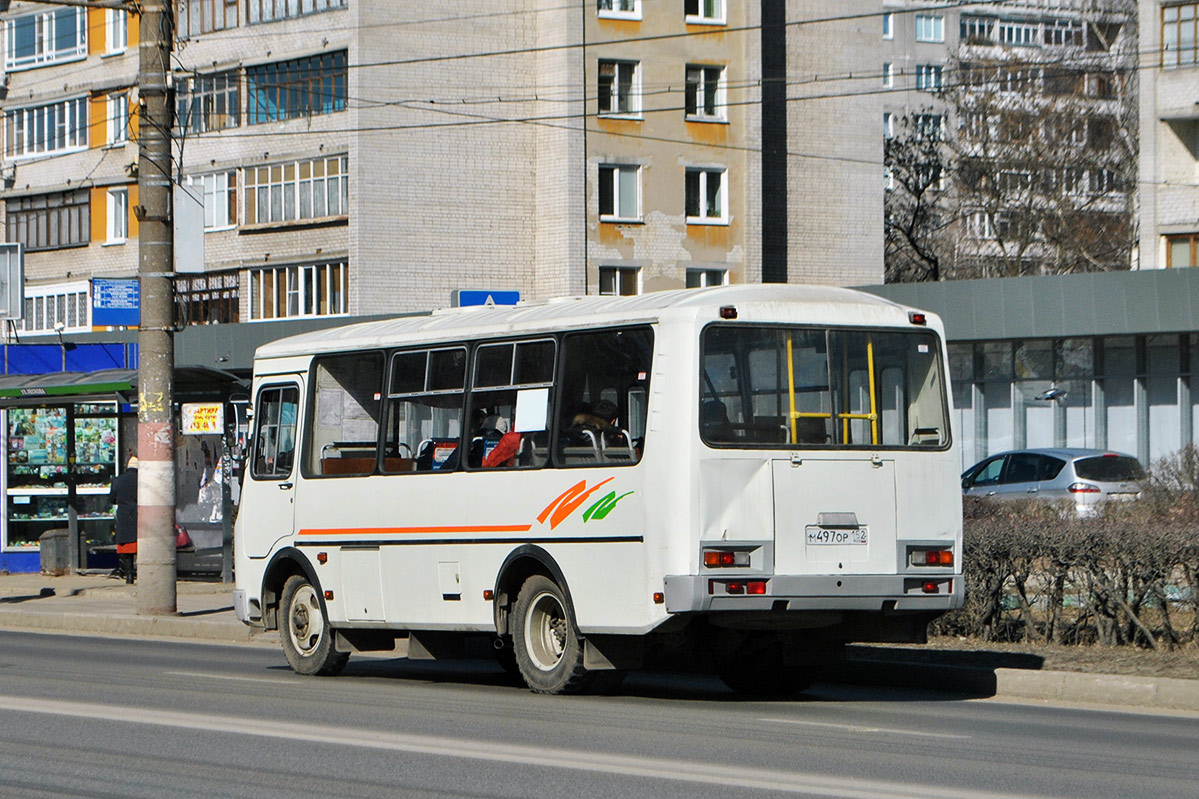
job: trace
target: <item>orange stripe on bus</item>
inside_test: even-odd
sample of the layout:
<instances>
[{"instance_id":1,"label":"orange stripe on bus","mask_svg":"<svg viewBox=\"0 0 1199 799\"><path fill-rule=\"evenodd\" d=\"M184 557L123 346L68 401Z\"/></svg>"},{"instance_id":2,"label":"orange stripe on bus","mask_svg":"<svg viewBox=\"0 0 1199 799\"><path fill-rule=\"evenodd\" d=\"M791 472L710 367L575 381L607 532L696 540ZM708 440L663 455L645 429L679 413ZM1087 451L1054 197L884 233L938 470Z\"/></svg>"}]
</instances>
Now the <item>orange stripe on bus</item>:
<instances>
[{"instance_id":1,"label":"orange stripe on bus","mask_svg":"<svg viewBox=\"0 0 1199 799\"><path fill-rule=\"evenodd\" d=\"M518 533L530 531L532 525L491 525L469 526L433 526L382 528L349 528L303 529L297 534L303 536L322 535L393 535L416 534L483 533Z\"/></svg>"}]
</instances>

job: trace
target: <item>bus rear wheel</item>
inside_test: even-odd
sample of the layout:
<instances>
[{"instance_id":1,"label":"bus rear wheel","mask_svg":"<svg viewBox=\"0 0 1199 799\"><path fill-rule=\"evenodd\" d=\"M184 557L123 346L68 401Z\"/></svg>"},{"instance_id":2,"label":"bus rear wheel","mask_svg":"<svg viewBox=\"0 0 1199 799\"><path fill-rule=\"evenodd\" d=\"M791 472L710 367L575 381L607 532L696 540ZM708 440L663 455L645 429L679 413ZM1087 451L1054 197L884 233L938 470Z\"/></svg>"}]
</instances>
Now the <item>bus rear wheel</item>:
<instances>
[{"instance_id":1,"label":"bus rear wheel","mask_svg":"<svg viewBox=\"0 0 1199 799\"><path fill-rule=\"evenodd\" d=\"M564 592L556 583L543 575L534 575L525 582L518 595L513 612L512 630L513 650L518 670L528 687L536 693L557 694L579 692L586 687L588 676L583 664L583 645L573 621Z\"/></svg>"},{"instance_id":2,"label":"bus rear wheel","mask_svg":"<svg viewBox=\"0 0 1199 799\"><path fill-rule=\"evenodd\" d=\"M305 576L293 575L285 582L281 598L281 642L286 657L293 670L299 674L329 676L338 674L346 664L350 654L336 651L333 646L333 634L326 618L320 598L315 588Z\"/></svg>"}]
</instances>

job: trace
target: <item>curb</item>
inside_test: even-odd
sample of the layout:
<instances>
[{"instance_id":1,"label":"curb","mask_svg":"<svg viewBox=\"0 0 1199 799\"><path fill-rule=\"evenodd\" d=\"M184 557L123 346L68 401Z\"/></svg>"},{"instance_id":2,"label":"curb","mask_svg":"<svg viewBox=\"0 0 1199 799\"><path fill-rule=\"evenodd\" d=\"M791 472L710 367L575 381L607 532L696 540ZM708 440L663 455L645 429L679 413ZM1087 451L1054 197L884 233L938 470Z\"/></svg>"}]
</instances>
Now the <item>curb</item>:
<instances>
[{"instance_id":1,"label":"curb","mask_svg":"<svg viewBox=\"0 0 1199 799\"><path fill-rule=\"evenodd\" d=\"M234 624L190 618L186 615L164 616L135 616L94 613L0 613L0 630L68 633L66 634L164 637L226 643L243 643L273 641L275 635L240 623Z\"/></svg>"}]
</instances>

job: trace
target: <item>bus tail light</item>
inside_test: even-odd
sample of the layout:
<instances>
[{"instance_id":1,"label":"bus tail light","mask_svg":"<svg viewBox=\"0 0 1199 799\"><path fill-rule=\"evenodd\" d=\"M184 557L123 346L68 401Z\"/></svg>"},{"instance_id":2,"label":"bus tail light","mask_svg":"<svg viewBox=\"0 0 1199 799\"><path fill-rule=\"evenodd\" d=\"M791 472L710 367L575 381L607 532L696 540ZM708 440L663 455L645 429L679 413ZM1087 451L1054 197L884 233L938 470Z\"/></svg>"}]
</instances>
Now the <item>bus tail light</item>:
<instances>
[{"instance_id":1,"label":"bus tail light","mask_svg":"<svg viewBox=\"0 0 1199 799\"><path fill-rule=\"evenodd\" d=\"M1068 492L1073 494L1086 493L1100 493L1101 489L1094 485L1081 482L1072 483L1068 488Z\"/></svg>"},{"instance_id":2,"label":"bus tail light","mask_svg":"<svg viewBox=\"0 0 1199 799\"><path fill-rule=\"evenodd\" d=\"M766 581L749 581L747 584L747 593L751 595L766 595Z\"/></svg>"},{"instance_id":3,"label":"bus tail light","mask_svg":"<svg viewBox=\"0 0 1199 799\"><path fill-rule=\"evenodd\" d=\"M914 549L911 553L910 562L912 566L920 567L925 566L952 567L954 563L954 554L952 549Z\"/></svg>"},{"instance_id":4,"label":"bus tail light","mask_svg":"<svg viewBox=\"0 0 1199 799\"><path fill-rule=\"evenodd\" d=\"M766 595L768 580L719 580L709 579L708 584L708 595Z\"/></svg>"},{"instance_id":5,"label":"bus tail light","mask_svg":"<svg viewBox=\"0 0 1199 799\"><path fill-rule=\"evenodd\" d=\"M923 593L928 594L935 594L939 592L939 584L935 581L925 581L922 586Z\"/></svg>"},{"instance_id":6,"label":"bus tail light","mask_svg":"<svg viewBox=\"0 0 1199 799\"><path fill-rule=\"evenodd\" d=\"M721 568L745 566L749 566L749 552L742 550L705 549L702 554L704 566L710 568Z\"/></svg>"}]
</instances>

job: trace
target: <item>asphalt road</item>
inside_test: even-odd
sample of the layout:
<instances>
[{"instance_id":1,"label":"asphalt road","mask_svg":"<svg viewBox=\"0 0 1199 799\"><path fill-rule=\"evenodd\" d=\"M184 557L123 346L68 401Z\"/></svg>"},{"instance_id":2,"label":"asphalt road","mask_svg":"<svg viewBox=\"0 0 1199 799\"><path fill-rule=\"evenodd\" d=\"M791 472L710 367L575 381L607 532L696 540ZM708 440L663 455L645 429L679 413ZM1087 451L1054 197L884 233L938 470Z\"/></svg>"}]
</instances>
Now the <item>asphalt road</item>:
<instances>
[{"instance_id":1,"label":"asphalt road","mask_svg":"<svg viewBox=\"0 0 1199 799\"><path fill-rule=\"evenodd\" d=\"M355 797L716 797L793 796L960 799L1025 796L1194 798L1199 784L1199 716L953 699L943 695L819 686L797 702L740 701L712 677L635 674L612 696L544 697L516 686L492 663L424 663L356 657L336 679L295 676L275 648L75 637L0 632L0 797Z\"/></svg>"}]
</instances>

